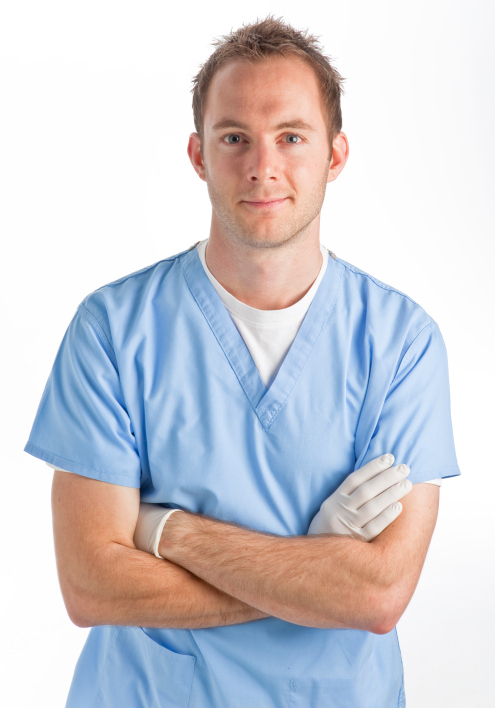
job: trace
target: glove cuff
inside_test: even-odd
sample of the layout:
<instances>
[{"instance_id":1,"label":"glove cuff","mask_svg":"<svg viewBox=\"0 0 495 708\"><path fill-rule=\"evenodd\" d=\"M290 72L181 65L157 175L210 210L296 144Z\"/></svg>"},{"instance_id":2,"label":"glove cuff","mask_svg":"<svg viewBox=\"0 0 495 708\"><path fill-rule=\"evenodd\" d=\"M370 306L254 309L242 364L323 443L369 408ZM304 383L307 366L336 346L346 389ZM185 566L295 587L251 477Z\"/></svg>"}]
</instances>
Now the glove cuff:
<instances>
[{"instance_id":1,"label":"glove cuff","mask_svg":"<svg viewBox=\"0 0 495 708\"><path fill-rule=\"evenodd\" d=\"M153 540L152 551L157 558L164 559L158 552L159 544L165 523L172 514L177 511L182 511L179 509L173 509L164 514L164 515L156 529L156 532Z\"/></svg>"}]
</instances>

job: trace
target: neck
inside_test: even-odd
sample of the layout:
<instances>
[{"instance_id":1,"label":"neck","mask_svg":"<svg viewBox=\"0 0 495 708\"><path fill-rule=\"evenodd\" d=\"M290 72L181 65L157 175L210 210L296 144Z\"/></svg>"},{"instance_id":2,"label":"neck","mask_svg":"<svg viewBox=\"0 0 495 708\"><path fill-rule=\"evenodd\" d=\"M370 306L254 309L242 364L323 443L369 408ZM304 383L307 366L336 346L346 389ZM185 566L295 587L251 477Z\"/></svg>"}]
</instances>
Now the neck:
<instances>
[{"instance_id":1,"label":"neck","mask_svg":"<svg viewBox=\"0 0 495 708\"><path fill-rule=\"evenodd\" d=\"M237 299L254 308L262 310L276 310L288 307L299 301L308 291L318 276L323 262L319 241L319 230L316 228L302 237L271 248L260 248L226 238L217 232L210 233L205 255L208 268L216 280L231 294Z\"/></svg>"}]
</instances>

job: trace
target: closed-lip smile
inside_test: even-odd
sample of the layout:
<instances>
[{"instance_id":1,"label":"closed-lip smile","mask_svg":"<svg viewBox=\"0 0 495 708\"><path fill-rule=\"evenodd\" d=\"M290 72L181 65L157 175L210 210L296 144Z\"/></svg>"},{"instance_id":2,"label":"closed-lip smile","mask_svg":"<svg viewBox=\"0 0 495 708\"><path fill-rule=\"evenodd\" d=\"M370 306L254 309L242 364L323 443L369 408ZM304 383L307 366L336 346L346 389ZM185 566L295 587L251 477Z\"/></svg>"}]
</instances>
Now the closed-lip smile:
<instances>
[{"instance_id":1,"label":"closed-lip smile","mask_svg":"<svg viewBox=\"0 0 495 708\"><path fill-rule=\"evenodd\" d=\"M242 200L247 204L260 208L273 208L284 203L288 198L284 197L282 198L266 200Z\"/></svg>"}]
</instances>

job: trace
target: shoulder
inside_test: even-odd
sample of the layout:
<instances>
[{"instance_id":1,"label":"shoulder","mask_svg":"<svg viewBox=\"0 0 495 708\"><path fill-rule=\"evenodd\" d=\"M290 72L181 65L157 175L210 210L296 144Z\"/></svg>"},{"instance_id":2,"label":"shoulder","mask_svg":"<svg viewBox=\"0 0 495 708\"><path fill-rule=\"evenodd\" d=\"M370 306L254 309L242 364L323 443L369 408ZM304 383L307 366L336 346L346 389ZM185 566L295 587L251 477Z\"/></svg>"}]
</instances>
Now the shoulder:
<instances>
[{"instance_id":1,"label":"shoulder","mask_svg":"<svg viewBox=\"0 0 495 708\"><path fill-rule=\"evenodd\" d=\"M356 287L360 288L361 290L366 289L375 296L385 298L398 296L396 302L408 302L414 307L421 307L410 296L402 292L396 288L383 282L376 277L368 273L354 265L340 258L334 259L343 266L345 274L350 282Z\"/></svg>"},{"instance_id":2,"label":"shoulder","mask_svg":"<svg viewBox=\"0 0 495 708\"><path fill-rule=\"evenodd\" d=\"M386 283L371 274L340 258L335 258L336 262L342 266L342 296L346 307L356 324L362 324L367 334L376 339L388 340L400 345L400 349L403 353L415 342L434 330L438 330L438 325L429 313L409 295Z\"/></svg>"},{"instance_id":3,"label":"shoulder","mask_svg":"<svg viewBox=\"0 0 495 708\"><path fill-rule=\"evenodd\" d=\"M78 306L76 314L89 322L98 333L103 333L107 340L112 340L112 331L124 323L137 318L152 306L156 297L163 295L167 283L177 277L180 258L188 253L190 249L186 250L159 261L104 285L88 294Z\"/></svg>"},{"instance_id":4,"label":"shoulder","mask_svg":"<svg viewBox=\"0 0 495 708\"><path fill-rule=\"evenodd\" d=\"M100 298L107 298L108 300L117 299L125 293L131 293L135 291L140 291L144 287L148 287L151 282L161 280L172 270L178 259L189 251L188 249L179 253L161 260L132 273L125 275L118 279L102 286L85 297L82 304L91 304Z\"/></svg>"}]
</instances>

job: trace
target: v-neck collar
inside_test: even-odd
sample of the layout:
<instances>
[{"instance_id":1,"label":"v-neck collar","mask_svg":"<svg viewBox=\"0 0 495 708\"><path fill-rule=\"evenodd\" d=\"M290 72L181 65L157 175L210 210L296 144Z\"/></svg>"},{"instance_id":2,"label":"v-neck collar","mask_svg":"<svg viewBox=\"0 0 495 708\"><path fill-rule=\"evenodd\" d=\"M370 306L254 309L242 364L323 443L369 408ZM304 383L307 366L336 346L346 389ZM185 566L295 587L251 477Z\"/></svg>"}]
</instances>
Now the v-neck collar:
<instances>
[{"instance_id":1,"label":"v-neck collar","mask_svg":"<svg viewBox=\"0 0 495 708\"><path fill-rule=\"evenodd\" d=\"M264 429L268 429L287 400L303 369L322 331L334 308L344 268L335 258L329 257L325 273L293 342L278 371L276 377L267 390L264 385L248 348L216 291L206 274L199 258L196 246L178 258L187 284L194 298L229 362Z\"/></svg>"}]
</instances>

